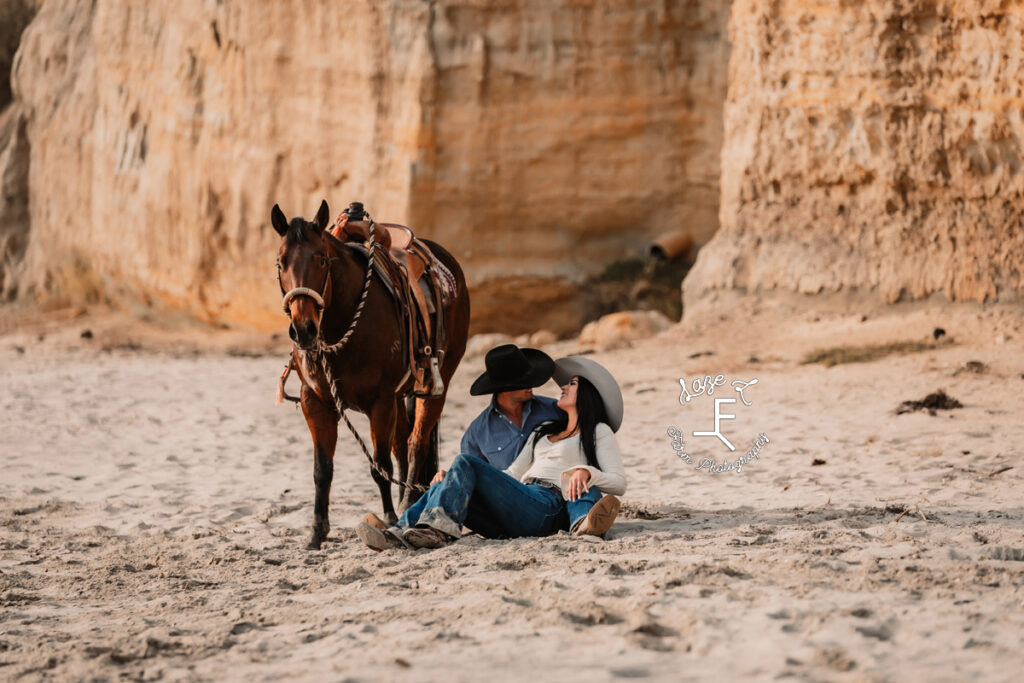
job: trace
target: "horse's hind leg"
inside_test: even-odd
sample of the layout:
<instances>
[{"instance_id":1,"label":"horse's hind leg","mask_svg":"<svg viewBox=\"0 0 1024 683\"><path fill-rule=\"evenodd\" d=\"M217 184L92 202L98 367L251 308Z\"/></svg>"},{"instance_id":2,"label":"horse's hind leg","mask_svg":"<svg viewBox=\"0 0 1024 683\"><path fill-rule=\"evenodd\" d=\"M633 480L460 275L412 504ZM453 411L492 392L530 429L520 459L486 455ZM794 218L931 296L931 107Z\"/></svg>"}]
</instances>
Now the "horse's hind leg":
<instances>
[{"instance_id":1,"label":"horse's hind leg","mask_svg":"<svg viewBox=\"0 0 1024 683\"><path fill-rule=\"evenodd\" d=\"M409 442L409 457L410 463L408 475L405 480L407 485L422 484L428 483L436 473L438 466L436 450L431 449L431 440L435 437L434 432L437 427L444 404L447 390L441 396L417 399L417 403L415 419ZM411 502L418 498L416 494Z\"/></svg>"},{"instance_id":2,"label":"horse's hind leg","mask_svg":"<svg viewBox=\"0 0 1024 683\"><path fill-rule=\"evenodd\" d=\"M337 440L337 418L335 412L322 402L314 392L303 386L301 394L301 406L313 439L315 499L312 532L308 547L312 549L319 549L330 531L329 516L329 497L333 474L333 461Z\"/></svg>"},{"instance_id":3,"label":"horse's hind leg","mask_svg":"<svg viewBox=\"0 0 1024 683\"><path fill-rule=\"evenodd\" d=\"M396 398L396 425L395 434L392 444L394 457L398 464L398 481L405 481L407 477L409 464L408 453L408 440L414 413L415 404L414 399ZM399 513L403 512L411 503L408 489L401 487L399 494Z\"/></svg>"},{"instance_id":4,"label":"horse's hind leg","mask_svg":"<svg viewBox=\"0 0 1024 683\"><path fill-rule=\"evenodd\" d=\"M373 458L375 467L371 469L371 475L378 486L382 502L383 513L385 520L388 524L395 524L398 520L392 498L390 478L392 474L391 447L396 429L396 400L383 400L376 402L371 411L370 422L374 451ZM378 468L387 474L385 475L378 472Z\"/></svg>"}]
</instances>

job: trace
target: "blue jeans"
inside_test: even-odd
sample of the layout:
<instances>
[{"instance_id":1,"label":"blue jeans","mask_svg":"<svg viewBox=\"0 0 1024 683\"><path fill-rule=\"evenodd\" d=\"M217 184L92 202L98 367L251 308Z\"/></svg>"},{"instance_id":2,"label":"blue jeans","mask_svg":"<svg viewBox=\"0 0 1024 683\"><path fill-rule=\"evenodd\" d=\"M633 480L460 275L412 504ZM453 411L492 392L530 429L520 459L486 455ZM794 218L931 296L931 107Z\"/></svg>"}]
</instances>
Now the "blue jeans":
<instances>
[{"instance_id":1,"label":"blue jeans","mask_svg":"<svg viewBox=\"0 0 1024 683\"><path fill-rule=\"evenodd\" d=\"M586 517L590 510L603 496L602 491L598 488L593 486L574 501L564 501L567 509L568 525L565 530L571 530L581 520Z\"/></svg>"},{"instance_id":2,"label":"blue jeans","mask_svg":"<svg viewBox=\"0 0 1024 683\"><path fill-rule=\"evenodd\" d=\"M601 492L595 487L577 501L565 501L560 492L538 484L526 485L479 458L466 454L459 454L443 480L433 486L414 504L408 508L396 524L400 531L418 525L426 525L456 537L461 536L462 525L488 538L503 538L527 536L546 536L571 527L579 519L586 515L601 496Z\"/></svg>"}]
</instances>

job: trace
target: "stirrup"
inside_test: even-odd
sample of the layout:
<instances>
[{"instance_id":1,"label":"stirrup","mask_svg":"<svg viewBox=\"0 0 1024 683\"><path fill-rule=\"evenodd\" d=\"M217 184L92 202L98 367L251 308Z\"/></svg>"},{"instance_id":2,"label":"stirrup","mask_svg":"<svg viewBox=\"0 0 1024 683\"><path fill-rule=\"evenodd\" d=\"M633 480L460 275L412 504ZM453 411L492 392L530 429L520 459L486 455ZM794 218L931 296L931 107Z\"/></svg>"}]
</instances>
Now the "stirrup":
<instances>
[{"instance_id":1,"label":"stirrup","mask_svg":"<svg viewBox=\"0 0 1024 683\"><path fill-rule=\"evenodd\" d=\"M429 360L429 368L422 365L417 366L415 373L416 377L413 391L413 395L419 398L426 398L439 396L443 394L445 390L445 385L440 373L438 357L431 356Z\"/></svg>"},{"instance_id":2,"label":"stirrup","mask_svg":"<svg viewBox=\"0 0 1024 683\"><path fill-rule=\"evenodd\" d=\"M430 360L430 368L432 379L432 387L431 396L439 396L443 394L445 389L445 385L440 373L439 366L439 362L437 356L432 356Z\"/></svg>"}]
</instances>

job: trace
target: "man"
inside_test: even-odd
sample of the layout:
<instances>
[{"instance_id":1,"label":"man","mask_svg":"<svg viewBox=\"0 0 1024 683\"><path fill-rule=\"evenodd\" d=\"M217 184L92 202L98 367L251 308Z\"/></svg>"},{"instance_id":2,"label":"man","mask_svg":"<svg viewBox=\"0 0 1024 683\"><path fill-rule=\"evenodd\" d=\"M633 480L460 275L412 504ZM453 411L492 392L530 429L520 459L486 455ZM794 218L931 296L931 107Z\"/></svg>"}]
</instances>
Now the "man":
<instances>
[{"instance_id":1,"label":"man","mask_svg":"<svg viewBox=\"0 0 1024 683\"><path fill-rule=\"evenodd\" d=\"M461 442L461 452L476 456L500 469L506 469L516 458L527 438L536 427L543 422L565 416L554 398L534 396L533 389L546 383L554 371L554 361L544 352L529 348L520 349L511 343L491 349L485 357L486 371L471 385L470 394L474 396L493 394L491 404L470 424Z\"/></svg>"}]
</instances>

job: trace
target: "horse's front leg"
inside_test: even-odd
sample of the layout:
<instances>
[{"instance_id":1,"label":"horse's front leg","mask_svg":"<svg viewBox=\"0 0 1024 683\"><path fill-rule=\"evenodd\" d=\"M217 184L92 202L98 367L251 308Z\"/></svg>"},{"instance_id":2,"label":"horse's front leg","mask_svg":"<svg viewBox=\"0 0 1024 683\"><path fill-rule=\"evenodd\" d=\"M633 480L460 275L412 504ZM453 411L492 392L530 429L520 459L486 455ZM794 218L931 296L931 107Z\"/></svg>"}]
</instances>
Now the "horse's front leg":
<instances>
[{"instance_id":1,"label":"horse's front leg","mask_svg":"<svg viewBox=\"0 0 1024 683\"><path fill-rule=\"evenodd\" d=\"M319 549L330 531L329 516L329 497L333 474L333 461L337 440L337 417L333 409L325 403L310 389L304 385L301 392L301 404L313 441L315 499L312 532L308 547L312 549Z\"/></svg>"},{"instance_id":2,"label":"horse's front leg","mask_svg":"<svg viewBox=\"0 0 1024 683\"><path fill-rule=\"evenodd\" d=\"M396 402L392 399L385 399L377 402L371 410L370 423L374 451L373 458L374 466L371 470L371 476L377 484L380 492L384 518L387 523L391 525L395 524L398 520L393 503L390 479L392 472L391 447L396 428Z\"/></svg>"}]
</instances>

